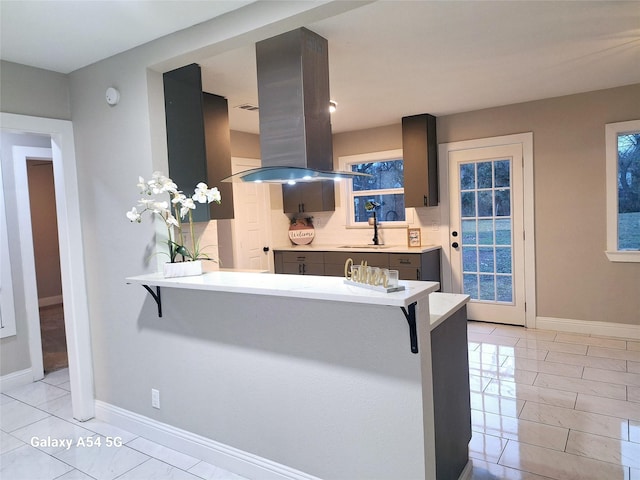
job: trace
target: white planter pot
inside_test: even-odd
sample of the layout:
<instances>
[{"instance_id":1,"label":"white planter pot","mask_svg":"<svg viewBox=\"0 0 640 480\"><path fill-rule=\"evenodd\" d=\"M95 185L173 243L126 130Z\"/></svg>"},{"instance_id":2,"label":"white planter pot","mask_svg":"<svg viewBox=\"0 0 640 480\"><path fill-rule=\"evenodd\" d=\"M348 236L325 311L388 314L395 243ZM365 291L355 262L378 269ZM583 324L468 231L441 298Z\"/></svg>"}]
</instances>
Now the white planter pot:
<instances>
[{"instance_id":1,"label":"white planter pot","mask_svg":"<svg viewBox=\"0 0 640 480\"><path fill-rule=\"evenodd\" d=\"M163 273L165 278L169 278L201 275L203 271L202 261L198 260L197 261L193 261L170 263L165 263Z\"/></svg>"}]
</instances>

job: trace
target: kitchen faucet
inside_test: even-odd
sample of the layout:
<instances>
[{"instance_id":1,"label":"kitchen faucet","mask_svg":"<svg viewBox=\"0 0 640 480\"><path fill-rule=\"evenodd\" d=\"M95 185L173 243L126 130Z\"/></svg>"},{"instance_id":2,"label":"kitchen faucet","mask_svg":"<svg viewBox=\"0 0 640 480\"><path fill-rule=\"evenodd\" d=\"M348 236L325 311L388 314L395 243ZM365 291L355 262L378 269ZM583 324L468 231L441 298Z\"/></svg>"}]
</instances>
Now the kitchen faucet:
<instances>
[{"instance_id":1,"label":"kitchen faucet","mask_svg":"<svg viewBox=\"0 0 640 480\"><path fill-rule=\"evenodd\" d=\"M376 213L376 209L382 205L372 200L368 200L365 205L365 210L373 212L373 217L374 235L372 239L373 245L380 245L378 234L378 226Z\"/></svg>"}]
</instances>

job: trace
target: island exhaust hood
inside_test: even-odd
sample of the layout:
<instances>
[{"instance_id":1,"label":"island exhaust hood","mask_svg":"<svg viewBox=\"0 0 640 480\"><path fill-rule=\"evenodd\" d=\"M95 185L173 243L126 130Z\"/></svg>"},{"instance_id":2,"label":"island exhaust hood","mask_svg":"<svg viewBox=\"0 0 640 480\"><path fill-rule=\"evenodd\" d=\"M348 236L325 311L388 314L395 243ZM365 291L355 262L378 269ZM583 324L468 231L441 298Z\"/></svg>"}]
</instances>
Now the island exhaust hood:
<instances>
[{"instance_id":1,"label":"island exhaust hood","mask_svg":"<svg viewBox=\"0 0 640 480\"><path fill-rule=\"evenodd\" d=\"M256 56L258 88L261 156L262 167L245 171L228 177L222 181L289 183L332 180L370 175L353 172L333 171L332 134L329 107L330 102L327 40L306 28L300 28L256 43Z\"/></svg>"}]
</instances>

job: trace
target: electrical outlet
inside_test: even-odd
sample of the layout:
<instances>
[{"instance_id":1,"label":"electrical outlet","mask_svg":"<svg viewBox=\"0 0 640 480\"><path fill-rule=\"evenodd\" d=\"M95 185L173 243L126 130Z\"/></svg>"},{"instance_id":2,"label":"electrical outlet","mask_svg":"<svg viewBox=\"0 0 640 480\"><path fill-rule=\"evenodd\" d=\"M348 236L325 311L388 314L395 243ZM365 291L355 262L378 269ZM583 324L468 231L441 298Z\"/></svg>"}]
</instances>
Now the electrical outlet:
<instances>
[{"instance_id":1,"label":"electrical outlet","mask_svg":"<svg viewBox=\"0 0 640 480\"><path fill-rule=\"evenodd\" d=\"M151 399L152 407L158 409L160 409L160 395L159 390L155 389L151 389Z\"/></svg>"},{"instance_id":2,"label":"electrical outlet","mask_svg":"<svg viewBox=\"0 0 640 480\"><path fill-rule=\"evenodd\" d=\"M431 226L432 230L433 231L437 231L439 230L439 226L437 222L432 222Z\"/></svg>"}]
</instances>

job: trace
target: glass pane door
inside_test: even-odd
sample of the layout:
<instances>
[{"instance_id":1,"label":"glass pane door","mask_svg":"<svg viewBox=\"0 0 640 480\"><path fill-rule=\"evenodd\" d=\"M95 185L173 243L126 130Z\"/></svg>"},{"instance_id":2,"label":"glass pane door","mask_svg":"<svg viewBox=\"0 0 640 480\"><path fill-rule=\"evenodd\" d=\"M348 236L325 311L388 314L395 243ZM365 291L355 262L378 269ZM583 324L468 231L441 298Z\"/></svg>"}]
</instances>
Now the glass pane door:
<instances>
[{"instance_id":1,"label":"glass pane door","mask_svg":"<svg viewBox=\"0 0 640 480\"><path fill-rule=\"evenodd\" d=\"M512 236L513 232L511 214L511 159L498 160L459 164L459 174L463 285L463 292L471 296L472 300L481 301L513 303L513 273Z\"/></svg>"},{"instance_id":2,"label":"glass pane door","mask_svg":"<svg viewBox=\"0 0 640 480\"><path fill-rule=\"evenodd\" d=\"M471 299L467 309L469 318L475 320L521 325L525 322L524 254L522 148L519 143L451 151L448 156L451 243L449 249L453 291L469 295Z\"/></svg>"}]
</instances>

